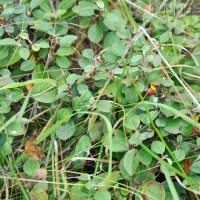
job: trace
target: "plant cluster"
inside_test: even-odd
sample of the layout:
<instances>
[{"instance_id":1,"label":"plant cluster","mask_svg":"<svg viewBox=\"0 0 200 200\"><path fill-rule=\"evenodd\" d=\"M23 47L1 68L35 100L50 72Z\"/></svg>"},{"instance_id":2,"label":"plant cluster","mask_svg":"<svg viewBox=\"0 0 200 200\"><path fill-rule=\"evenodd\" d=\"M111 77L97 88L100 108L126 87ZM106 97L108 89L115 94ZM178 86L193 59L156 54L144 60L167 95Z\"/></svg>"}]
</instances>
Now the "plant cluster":
<instances>
[{"instance_id":1,"label":"plant cluster","mask_svg":"<svg viewBox=\"0 0 200 200\"><path fill-rule=\"evenodd\" d=\"M200 125L198 121L200 114L200 86L199 82L200 68L200 48L199 41L200 33L199 16L180 12L184 5L182 1L176 1L176 9L181 10L174 15L170 10L175 4L159 1L159 6L163 6L169 10L153 12L150 1L107 0L1 0L0 5L0 171L1 199L35 199L42 200L51 199L94 200L156 199L160 200L197 199L200 192L200 161L199 157L200 141Z\"/></svg>"}]
</instances>

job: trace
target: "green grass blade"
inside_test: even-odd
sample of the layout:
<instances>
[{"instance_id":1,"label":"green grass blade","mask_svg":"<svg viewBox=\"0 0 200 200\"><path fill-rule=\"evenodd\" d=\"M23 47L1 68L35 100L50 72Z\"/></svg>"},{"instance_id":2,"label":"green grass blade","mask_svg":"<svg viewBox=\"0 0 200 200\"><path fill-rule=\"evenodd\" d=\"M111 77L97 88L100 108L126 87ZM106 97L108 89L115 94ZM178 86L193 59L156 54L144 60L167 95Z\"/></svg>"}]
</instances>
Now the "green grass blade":
<instances>
[{"instance_id":1,"label":"green grass blade","mask_svg":"<svg viewBox=\"0 0 200 200\"><path fill-rule=\"evenodd\" d=\"M166 165L162 165L163 172L167 181L169 188L171 192L172 196L174 200L180 200L179 196L178 195L174 185L172 181L168 171L166 167L164 166Z\"/></svg>"},{"instance_id":2,"label":"green grass blade","mask_svg":"<svg viewBox=\"0 0 200 200\"><path fill-rule=\"evenodd\" d=\"M29 84L44 83L53 84L51 85L56 86L57 84L56 80L50 79L32 79L34 80L30 80L23 82L18 82L9 84L2 87L0 87L0 91L7 89L20 87L25 86Z\"/></svg>"},{"instance_id":3,"label":"green grass blade","mask_svg":"<svg viewBox=\"0 0 200 200\"><path fill-rule=\"evenodd\" d=\"M6 161L12 173L12 174L14 177L19 187L20 188L25 199L26 200L30 200L29 196L25 190L24 187L19 179L18 180L17 174L16 174L11 162L9 161L5 155L1 152L1 153Z\"/></svg>"}]
</instances>

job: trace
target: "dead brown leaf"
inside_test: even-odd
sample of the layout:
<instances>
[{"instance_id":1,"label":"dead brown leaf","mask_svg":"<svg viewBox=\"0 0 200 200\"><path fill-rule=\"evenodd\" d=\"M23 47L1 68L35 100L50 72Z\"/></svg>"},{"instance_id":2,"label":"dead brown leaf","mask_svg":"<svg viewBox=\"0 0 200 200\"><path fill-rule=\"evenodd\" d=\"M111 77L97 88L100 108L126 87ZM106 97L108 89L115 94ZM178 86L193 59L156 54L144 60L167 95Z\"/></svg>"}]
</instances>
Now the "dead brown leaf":
<instances>
[{"instance_id":1,"label":"dead brown leaf","mask_svg":"<svg viewBox=\"0 0 200 200\"><path fill-rule=\"evenodd\" d=\"M144 9L143 13L144 15L145 11L147 11L151 13L153 12L152 5L154 4L149 4L145 6Z\"/></svg>"},{"instance_id":2,"label":"dead brown leaf","mask_svg":"<svg viewBox=\"0 0 200 200\"><path fill-rule=\"evenodd\" d=\"M35 178L38 180L44 180L42 181L46 180L47 176L47 172L46 169L42 168L39 169L35 172L34 177Z\"/></svg>"},{"instance_id":3,"label":"dead brown leaf","mask_svg":"<svg viewBox=\"0 0 200 200\"><path fill-rule=\"evenodd\" d=\"M187 175L190 171L191 166L192 162L191 158L188 158L184 160L184 170Z\"/></svg>"},{"instance_id":4,"label":"dead brown leaf","mask_svg":"<svg viewBox=\"0 0 200 200\"><path fill-rule=\"evenodd\" d=\"M25 152L29 157L32 160L38 160L44 158L45 156L44 152L35 144L35 138L31 138L28 140L27 141L25 145Z\"/></svg>"}]
</instances>

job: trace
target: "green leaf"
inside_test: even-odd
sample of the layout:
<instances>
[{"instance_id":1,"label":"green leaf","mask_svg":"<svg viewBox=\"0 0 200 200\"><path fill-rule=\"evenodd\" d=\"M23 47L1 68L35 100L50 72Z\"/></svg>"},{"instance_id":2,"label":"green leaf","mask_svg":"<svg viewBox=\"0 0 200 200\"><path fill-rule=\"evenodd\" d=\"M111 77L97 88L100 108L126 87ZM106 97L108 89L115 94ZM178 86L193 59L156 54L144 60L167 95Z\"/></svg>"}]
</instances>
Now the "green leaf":
<instances>
[{"instance_id":1,"label":"green leaf","mask_svg":"<svg viewBox=\"0 0 200 200\"><path fill-rule=\"evenodd\" d=\"M24 71L28 71L33 70L36 66L36 62L31 60L27 60L23 62L20 67L20 70Z\"/></svg>"},{"instance_id":2,"label":"green leaf","mask_svg":"<svg viewBox=\"0 0 200 200\"><path fill-rule=\"evenodd\" d=\"M195 173L200 174L200 161L195 161L191 166L190 170L191 168L191 172L192 171Z\"/></svg>"},{"instance_id":3,"label":"green leaf","mask_svg":"<svg viewBox=\"0 0 200 200\"><path fill-rule=\"evenodd\" d=\"M27 40L25 39L29 39L29 37L28 33L24 32L22 32L19 34L20 38Z\"/></svg>"},{"instance_id":4,"label":"green leaf","mask_svg":"<svg viewBox=\"0 0 200 200\"><path fill-rule=\"evenodd\" d=\"M128 144L126 136L123 132L119 130L115 130L112 136L112 151L115 152L123 152L128 150Z\"/></svg>"},{"instance_id":5,"label":"green leaf","mask_svg":"<svg viewBox=\"0 0 200 200\"><path fill-rule=\"evenodd\" d=\"M166 118L166 123L167 123L165 127L164 126L164 130L170 133L176 134L180 133L181 119L179 118L174 119L172 118L168 118L167 120Z\"/></svg>"},{"instance_id":6,"label":"green leaf","mask_svg":"<svg viewBox=\"0 0 200 200\"><path fill-rule=\"evenodd\" d=\"M38 169L40 168L40 164L38 160L30 160L30 159L26 161L23 166L23 169L26 174L30 176L33 176Z\"/></svg>"},{"instance_id":7,"label":"green leaf","mask_svg":"<svg viewBox=\"0 0 200 200\"><path fill-rule=\"evenodd\" d=\"M58 48L57 53L56 51L56 55L61 56L68 56L72 54L73 54L74 50L71 46L69 47L62 47Z\"/></svg>"},{"instance_id":8,"label":"green leaf","mask_svg":"<svg viewBox=\"0 0 200 200\"><path fill-rule=\"evenodd\" d=\"M151 150L156 153L159 154L163 154L165 150L165 146L162 142L158 141L153 141L153 143L151 145Z\"/></svg>"},{"instance_id":9,"label":"green leaf","mask_svg":"<svg viewBox=\"0 0 200 200\"><path fill-rule=\"evenodd\" d=\"M95 192L94 197L95 200L111 200L111 196L109 192L106 190L102 190Z\"/></svg>"},{"instance_id":10,"label":"green leaf","mask_svg":"<svg viewBox=\"0 0 200 200\"><path fill-rule=\"evenodd\" d=\"M1 53L1 55L0 60L1 60L7 57L9 53L9 48L7 47L2 47L0 51Z\"/></svg>"},{"instance_id":11,"label":"green leaf","mask_svg":"<svg viewBox=\"0 0 200 200\"><path fill-rule=\"evenodd\" d=\"M118 36L119 37L123 39L130 39L131 38L131 34L129 30L123 29L119 29L116 33Z\"/></svg>"},{"instance_id":12,"label":"green leaf","mask_svg":"<svg viewBox=\"0 0 200 200\"><path fill-rule=\"evenodd\" d=\"M6 26L5 29L6 33L13 33L14 31L14 27L12 26Z\"/></svg>"},{"instance_id":13,"label":"green leaf","mask_svg":"<svg viewBox=\"0 0 200 200\"><path fill-rule=\"evenodd\" d=\"M111 51L116 55L122 57L125 51L125 46L123 44L119 43L114 43L111 47Z\"/></svg>"},{"instance_id":14,"label":"green leaf","mask_svg":"<svg viewBox=\"0 0 200 200\"><path fill-rule=\"evenodd\" d=\"M49 41L47 40L40 40L35 43L36 44L40 46L40 48L49 48L50 46L49 45Z\"/></svg>"},{"instance_id":15,"label":"green leaf","mask_svg":"<svg viewBox=\"0 0 200 200\"><path fill-rule=\"evenodd\" d=\"M4 28L2 27L0 27L0 35L1 37L4 33Z\"/></svg>"},{"instance_id":16,"label":"green leaf","mask_svg":"<svg viewBox=\"0 0 200 200\"><path fill-rule=\"evenodd\" d=\"M149 125L151 122L148 115L146 113L144 114L145 113L139 115L140 117L141 122L147 125ZM151 111L150 114L153 121L156 117L157 117L159 113L156 111Z\"/></svg>"},{"instance_id":17,"label":"green leaf","mask_svg":"<svg viewBox=\"0 0 200 200\"><path fill-rule=\"evenodd\" d=\"M59 42L61 46L69 46L74 42L75 42L76 39L77 41L77 36L73 35L68 35L63 37L62 37Z\"/></svg>"},{"instance_id":18,"label":"green leaf","mask_svg":"<svg viewBox=\"0 0 200 200\"><path fill-rule=\"evenodd\" d=\"M43 93L33 96L33 97L36 101L44 103L52 103L56 100L57 90L55 89L51 89L45 92L41 92Z\"/></svg>"},{"instance_id":19,"label":"green leaf","mask_svg":"<svg viewBox=\"0 0 200 200\"><path fill-rule=\"evenodd\" d=\"M1 151L3 147L7 140L7 138L4 134L0 133L0 151Z\"/></svg>"},{"instance_id":20,"label":"green leaf","mask_svg":"<svg viewBox=\"0 0 200 200\"><path fill-rule=\"evenodd\" d=\"M88 155L91 148L91 142L90 138L86 135L85 135L81 137L78 141L75 148L75 157L86 157ZM72 163L74 167L76 170L80 170L81 169L84 162L84 160L78 160L76 161L75 161Z\"/></svg>"},{"instance_id":21,"label":"green leaf","mask_svg":"<svg viewBox=\"0 0 200 200\"><path fill-rule=\"evenodd\" d=\"M56 116L57 120L61 120L67 116L70 116L72 113L73 112L71 108L63 108L59 109Z\"/></svg>"},{"instance_id":22,"label":"green leaf","mask_svg":"<svg viewBox=\"0 0 200 200\"><path fill-rule=\"evenodd\" d=\"M7 4L12 4L13 2L13 0L1 0L0 3L0 5Z\"/></svg>"},{"instance_id":23,"label":"green leaf","mask_svg":"<svg viewBox=\"0 0 200 200\"><path fill-rule=\"evenodd\" d=\"M197 145L200 146L200 138L199 136L196 140Z\"/></svg>"},{"instance_id":24,"label":"green leaf","mask_svg":"<svg viewBox=\"0 0 200 200\"><path fill-rule=\"evenodd\" d=\"M175 157L176 157L178 161L182 161L185 157L185 153L184 150L180 149L179 149L175 151L174 150Z\"/></svg>"},{"instance_id":25,"label":"green leaf","mask_svg":"<svg viewBox=\"0 0 200 200\"><path fill-rule=\"evenodd\" d=\"M42 4L44 0L32 0L30 4L30 6L31 10L35 9L37 7L41 4Z\"/></svg>"},{"instance_id":26,"label":"green leaf","mask_svg":"<svg viewBox=\"0 0 200 200\"><path fill-rule=\"evenodd\" d=\"M66 140L73 136L73 135L75 131L75 126L73 120L70 120L64 124L60 125L56 130L56 135L59 139L64 140Z\"/></svg>"},{"instance_id":27,"label":"green leaf","mask_svg":"<svg viewBox=\"0 0 200 200\"><path fill-rule=\"evenodd\" d=\"M57 9L56 13L54 14L55 18L59 18L67 12L67 10L65 9Z\"/></svg>"},{"instance_id":28,"label":"green leaf","mask_svg":"<svg viewBox=\"0 0 200 200\"><path fill-rule=\"evenodd\" d=\"M82 52L83 57L90 59L93 59L94 57L94 53L92 49L84 49Z\"/></svg>"},{"instance_id":29,"label":"green leaf","mask_svg":"<svg viewBox=\"0 0 200 200\"><path fill-rule=\"evenodd\" d=\"M159 118L155 120L155 122L156 126L161 127L165 127L166 125L166 120L161 118Z\"/></svg>"},{"instance_id":30,"label":"green leaf","mask_svg":"<svg viewBox=\"0 0 200 200\"><path fill-rule=\"evenodd\" d=\"M54 29L50 22L46 22L42 21L43 22L38 22L34 24L36 25L31 27L31 28L44 32L49 34L50 35L54 35Z\"/></svg>"},{"instance_id":31,"label":"green leaf","mask_svg":"<svg viewBox=\"0 0 200 200\"><path fill-rule=\"evenodd\" d=\"M104 10L104 2L100 0L98 0L96 3L98 7L102 10Z\"/></svg>"},{"instance_id":32,"label":"green leaf","mask_svg":"<svg viewBox=\"0 0 200 200\"><path fill-rule=\"evenodd\" d=\"M125 119L125 126L126 128L131 130L135 130L139 127L140 123L140 119L138 115L133 115L129 114Z\"/></svg>"},{"instance_id":33,"label":"green leaf","mask_svg":"<svg viewBox=\"0 0 200 200\"><path fill-rule=\"evenodd\" d=\"M23 127L23 125L20 121L17 121L10 123L8 127L6 128L6 132L8 135L15 136L24 135L26 130L25 131L25 127Z\"/></svg>"},{"instance_id":34,"label":"green leaf","mask_svg":"<svg viewBox=\"0 0 200 200\"><path fill-rule=\"evenodd\" d=\"M137 130L134 134L133 132L133 135L130 137L129 142L130 145L139 145L141 143L142 139L141 135Z\"/></svg>"},{"instance_id":35,"label":"green leaf","mask_svg":"<svg viewBox=\"0 0 200 200\"><path fill-rule=\"evenodd\" d=\"M111 112L112 107L112 103L105 101L101 101L97 103L97 109L102 112L109 113Z\"/></svg>"},{"instance_id":36,"label":"green leaf","mask_svg":"<svg viewBox=\"0 0 200 200\"><path fill-rule=\"evenodd\" d=\"M170 31L171 32L167 31L165 32L161 35L160 36L160 41L162 44L167 42L171 37L172 36L172 32Z\"/></svg>"},{"instance_id":37,"label":"green leaf","mask_svg":"<svg viewBox=\"0 0 200 200\"><path fill-rule=\"evenodd\" d=\"M141 134L141 139L144 140L149 139L147 138L152 138L154 136L154 132L152 131L148 131L150 132L145 132Z\"/></svg>"},{"instance_id":38,"label":"green leaf","mask_svg":"<svg viewBox=\"0 0 200 200\"><path fill-rule=\"evenodd\" d=\"M9 46L7 45L14 46L20 46L14 39L8 38L3 38L5 39L1 39L0 42L0 46Z\"/></svg>"},{"instance_id":39,"label":"green leaf","mask_svg":"<svg viewBox=\"0 0 200 200\"><path fill-rule=\"evenodd\" d=\"M101 140L102 136L102 131L104 130L104 126L102 122L95 122L97 123L92 122L92 119L90 119L88 127L88 133L92 142L96 142L100 140Z\"/></svg>"},{"instance_id":40,"label":"green leaf","mask_svg":"<svg viewBox=\"0 0 200 200\"><path fill-rule=\"evenodd\" d=\"M79 181L81 182L77 182L77 184L74 184L71 189L71 193L70 198L72 200L84 200L88 199L89 195L90 197L93 192L92 190L88 190L83 184L85 183L83 182Z\"/></svg>"},{"instance_id":41,"label":"green leaf","mask_svg":"<svg viewBox=\"0 0 200 200\"><path fill-rule=\"evenodd\" d=\"M182 135L187 137L191 135L193 131L193 125L189 124L191 123L185 122L184 122L182 127L181 130Z\"/></svg>"},{"instance_id":42,"label":"green leaf","mask_svg":"<svg viewBox=\"0 0 200 200\"><path fill-rule=\"evenodd\" d=\"M153 200L157 199L161 200L165 200L165 191L161 184L158 182L154 181L151 181L147 182L144 186L143 184L142 191L142 197L147 200Z\"/></svg>"},{"instance_id":43,"label":"green leaf","mask_svg":"<svg viewBox=\"0 0 200 200\"><path fill-rule=\"evenodd\" d=\"M81 137L78 142L75 149L75 152L77 156L83 156L87 155L87 153L91 148L91 143L90 138L86 135L85 135Z\"/></svg>"},{"instance_id":44,"label":"green leaf","mask_svg":"<svg viewBox=\"0 0 200 200\"><path fill-rule=\"evenodd\" d=\"M104 21L105 26L109 29L114 31L122 29L126 28L125 27L126 23L121 16L120 13L116 13L112 12L113 13L107 13L105 18Z\"/></svg>"},{"instance_id":45,"label":"green leaf","mask_svg":"<svg viewBox=\"0 0 200 200\"><path fill-rule=\"evenodd\" d=\"M13 14L15 10L13 7L9 7L9 8L4 9L2 13L0 13L4 16L8 16Z\"/></svg>"},{"instance_id":46,"label":"green leaf","mask_svg":"<svg viewBox=\"0 0 200 200\"><path fill-rule=\"evenodd\" d=\"M20 14L25 12L26 10L26 6L22 4L16 4L12 7L16 10L14 10L14 14Z\"/></svg>"},{"instance_id":47,"label":"green leaf","mask_svg":"<svg viewBox=\"0 0 200 200\"><path fill-rule=\"evenodd\" d=\"M89 72L95 68L94 64L90 65L92 64L85 66L84 68L84 72Z\"/></svg>"},{"instance_id":48,"label":"green leaf","mask_svg":"<svg viewBox=\"0 0 200 200\"><path fill-rule=\"evenodd\" d=\"M99 185L99 189L104 189L101 187L106 185L108 188L114 185L121 177L119 172L117 171L113 171L112 173L111 171L110 178L109 180L108 177L108 173L102 173L93 178L92 183L95 185Z\"/></svg>"},{"instance_id":49,"label":"green leaf","mask_svg":"<svg viewBox=\"0 0 200 200\"><path fill-rule=\"evenodd\" d=\"M1 98L0 107L0 113L8 113L10 111L10 107L11 101L7 101L9 100L5 101L5 99L2 94L0 97Z\"/></svg>"},{"instance_id":50,"label":"green leaf","mask_svg":"<svg viewBox=\"0 0 200 200\"><path fill-rule=\"evenodd\" d=\"M152 157L148 152L143 149L139 152L140 156L140 162L145 165L148 166L149 166L149 165L151 162L152 161Z\"/></svg>"},{"instance_id":51,"label":"green leaf","mask_svg":"<svg viewBox=\"0 0 200 200\"><path fill-rule=\"evenodd\" d=\"M24 59L25 60L27 60L28 59L30 55L30 51L26 48L21 48L19 51L19 53L20 57Z\"/></svg>"},{"instance_id":52,"label":"green leaf","mask_svg":"<svg viewBox=\"0 0 200 200\"><path fill-rule=\"evenodd\" d=\"M59 9L68 9L73 5L76 0L62 0L58 6Z\"/></svg>"},{"instance_id":53,"label":"green leaf","mask_svg":"<svg viewBox=\"0 0 200 200\"><path fill-rule=\"evenodd\" d=\"M5 98L6 96L6 99L13 102L18 102L22 97L23 99L24 95L22 91L16 88L12 88L10 89L5 91L6 93Z\"/></svg>"},{"instance_id":54,"label":"green leaf","mask_svg":"<svg viewBox=\"0 0 200 200\"><path fill-rule=\"evenodd\" d=\"M133 55L131 59L131 63L134 64L138 64L141 59L142 59L142 55Z\"/></svg>"},{"instance_id":55,"label":"green leaf","mask_svg":"<svg viewBox=\"0 0 200 200\"><path fill-rule=\"evenodd\" d=\"M129 181L133 180L132 179L132 176L130 175L129 174L124 167L124 159L125 158L121 159L119 167L120 171L121 175L122 173L123 178L124 178Z\"/></svg>"},{"instance_id":56,"label":"green leaf","mask_svg":"<svg viewBox=\"0 0 200 200\"><path fill-rule=\"evenodd\" d=\"M82 94L81 93L81 97L77 97L73 98L72 106L74 110L79 111L83 111L87 110L87 105L90 104L91 101L93 104L94 100L93 102L93 97L90 91L88 90L86 91Z\"/></svg>"},{"instance_id":57,"label":"green leaf","mask_svg":"<svg viewBox=\"0 0 200 200\"><path fill-rule=\"evenodd\" d=\"M72 85L76 82L79 77L77 74L70 74L67 78L67 83L71 85Z\"/></svg>"},{"instance_id":58,"label":"green leaf","mask_svg":"<svg viewBox=\"0 0 200 200\"><path fill-rule=\"evenodd\" d=\"M67 58L62 56L61 58L60 56L56 58L56 63L59 67L63 68L67 68L73 63Z\"/></svg>"},{"instance_id":59,"label":"green leaf","mask_svg":"<svg viewBox=\"0 0 200 200\"><path fill-rule=\"evenodd\" d=\"M94 10L97 10L98 9L97 5L91 2L85 1L80 1L77 6L73 7L73 9L72 10L76 13L81 16L92 16L94 14Z\"/></svg>"},{"instance_id":60,"label":"green leaf","mask_svg":"<svg viewBox=\"0 0 200 200\"><path fill-rule=\"evenodd\" d=\"M125 154L123 162L124 168L128 173L131 176L133 176L135 173L139 164L139 162L138 151L134 149L133 149L131 150L130 150Z\"/></svg>"},{"instance_id":61,"label":"green leaf","mask_svg":"<svg viewBox=\"0 0 200 200\"><path fill-rule=\"evenodd\" d=\"M8 135L7 140L2 147L1 150L4 155L8 155L13 152L12 149L12 142L14 138L15 137L9 137Z\"/></svg>"},{"instance_id":62,"label":"green leaf","mask_svg":"<svg viewBox=\"0 0 200 200\"><path fill-rule=\"evenodd\" d=\"M33 71L32 75L32 79L42 79L49 78L44 65L42 64L40 64L36 66Z\"/></svg>"},{"instance_id":63,"label":"green leaf","mask_svg":"<svg viewBox=\"0 0 200 200\"><path fill-rule=\"evenodd\" d=\"M32 44L31 48L32 48L33 51L39 51L41 47L40 44Z\"/></svg>"},{"instance_id":64,"label":"green leaf","mask_svg":"<svg viewBox=\"0 0 200 200\"><path fill-rule=\"evenodd\" d=\"M48 83L38 83L34 84L33 88L32 89L32 96L36 101L46 103L51 103L55 101L56 100L57 90L58 89L52 88L52 85L47 82Z\"/></svg>"},{"instance_id":65,"label":"green leaf","mask_svg":"<svg viewBox=\"0 0 200 200\"><path fill-rule=\"evenodd\" d=\"M125 88L124 94L125 92L125 97L128 103L132 104L137 102L138 100L138 95L137 91L134 86L132 86L129 88L130 87Z\"/></svg>"},{"instance_id":66,"label":"green leaf","mask_svg":"<svg viewBox=\"0 0 200 200\"><path fill-rule=\"evenodd\" d=\"M58 36L62 36L67 34L68 30L68 24L64 22L62 22L59 26L58 22L55 27L54 25L55 29L54 27L55 31L54 30L55 33L51 34L53 33L49 32L50 35L52 35L56 34Z\"/></svg>"},{"instance_id":67,"label":"green leaf","mask_svg":"<svg viewBox=\"0 0 200 200\"><path fill-rule=\"evenodd\" d=\"M96 43L100 42L103 37L103 32L100 27L96 24L95 24L91 26L88 31L88 37L90 41Z\"/></svg>"},{"instance_id":68,"label":"green leaf","mask_svg":"<svg viewBox=\"0 0 200 200\"><path fill-rule=\"evenodd\" d=\"M94 61L90 59L82 58L80 59L79 60L79 65L83 68L84 68L89 65L94 65Z\"/></svg>"}]
</instances>

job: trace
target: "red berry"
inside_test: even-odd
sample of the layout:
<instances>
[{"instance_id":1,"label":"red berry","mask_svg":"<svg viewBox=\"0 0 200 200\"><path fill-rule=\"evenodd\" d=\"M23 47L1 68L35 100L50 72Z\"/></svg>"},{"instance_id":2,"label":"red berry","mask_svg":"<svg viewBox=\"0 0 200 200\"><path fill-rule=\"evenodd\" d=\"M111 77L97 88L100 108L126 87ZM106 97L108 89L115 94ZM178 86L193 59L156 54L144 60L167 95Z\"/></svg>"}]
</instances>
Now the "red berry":
<instances>
[{"instance_id":1,"label":"red berry","mask_svg":"<svg viewBox=\"0 0 200 200\"><path fill-rule=\"evenodd\" d=\"M147 91L147 95L149 95L149 96L155 93L154 92L151 88L148 88Z\"/></svg>"}]
</instances>

